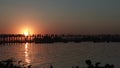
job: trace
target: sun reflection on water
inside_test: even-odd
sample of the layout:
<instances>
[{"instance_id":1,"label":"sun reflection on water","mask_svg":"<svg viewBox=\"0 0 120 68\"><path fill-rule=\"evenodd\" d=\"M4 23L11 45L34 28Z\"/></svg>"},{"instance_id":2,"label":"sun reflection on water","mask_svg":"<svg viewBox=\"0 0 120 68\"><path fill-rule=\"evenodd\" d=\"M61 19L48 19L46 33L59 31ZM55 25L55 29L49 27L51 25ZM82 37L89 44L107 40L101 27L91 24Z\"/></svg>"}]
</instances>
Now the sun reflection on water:
<instances>
[{"instance_id":1,"label":"sun reflection on water","mask_svg":"<svg viewBox=\"0 0 120 68\"><path fill-rule=\"evenodd\" d=\"M24 51L25 55L25 62L28 64L30 64L30 60L28 54L28 43L26 43L25 46L25 53Z\"/></svg>"}]
</instances>

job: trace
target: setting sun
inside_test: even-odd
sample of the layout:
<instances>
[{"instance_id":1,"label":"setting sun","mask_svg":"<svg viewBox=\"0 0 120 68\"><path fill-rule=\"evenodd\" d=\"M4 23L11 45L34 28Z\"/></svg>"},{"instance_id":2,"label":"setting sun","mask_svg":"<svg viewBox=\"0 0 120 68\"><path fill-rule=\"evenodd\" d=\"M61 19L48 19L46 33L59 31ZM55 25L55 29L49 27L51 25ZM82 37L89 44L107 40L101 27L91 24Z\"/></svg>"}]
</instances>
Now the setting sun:
<instances>
[{"instance_id":1,"label":"setting sun","mask_svg":"<svg viewBox=\"0 0 120 68\"><path fill-rule=\"evenodd\" d=\"M28 30L27 32L26 30L24 33L25 36L28 36L29 34Z\"/></svg>"},{"instance_id":2,"label":"setting sun","mask_svg":"<svg viewBox=\"0 0 120 68\"><path fill-rule=\"evenodd\" d=\"M25 28L23 28L25 27L21 28L21 32L20 33L26 36L32 35L34 33L32 29L33 28L27 28L29 27Z\"/></svg>"}]
</instances>

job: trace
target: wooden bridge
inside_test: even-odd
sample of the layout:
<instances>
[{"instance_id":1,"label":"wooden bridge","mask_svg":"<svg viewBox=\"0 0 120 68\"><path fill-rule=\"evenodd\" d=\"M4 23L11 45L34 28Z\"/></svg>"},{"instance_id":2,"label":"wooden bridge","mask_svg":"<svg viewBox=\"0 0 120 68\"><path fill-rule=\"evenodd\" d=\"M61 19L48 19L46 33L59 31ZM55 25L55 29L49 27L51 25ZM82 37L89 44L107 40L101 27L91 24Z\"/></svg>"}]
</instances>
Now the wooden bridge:
<instances>
[{"instance_id":1,"label":"wooden bridge","mask_svg":"<svg viewBox=\"0 0 120 68\"><path fill-rule=\"evenodd\" d=\"M66 42L64 43L69 42L120 42L120 35L66 35L62 34L64 35L51 34L47 34L43 35L39 34L35 34L26 36L23 34L0 34L0 44L5 43L27 43L25 42L32 43L47 43L62 42Z\"/></svg>"},{"instance_id":2,"label":"wooden bridge","mask_svg":"<svg viewBox=\"0 0 120 68\"><path fill-rule=\"evenodd\" d=\"M59 36L54 34L49 35L47 34L43 35L39 34L35 34L26 36L23 34L0 34L0 43L26 43L27 42L32 43L39 39L39 41L43 41L41 40L46 41L46 40L51 41L49 39L57 38Z\"/></svg>"},{"instance_id":3,"label":"wooden bridge","mask_svg":"<svg viewBox=\"0 0 120 68\"><path fill-rule=\"evenodd\" d=\"M36 36L32 35L26 36L22 34L0 34L0 43L20 43L29 42L33 42L33 38Z\"/></svg>"}]
</instances>

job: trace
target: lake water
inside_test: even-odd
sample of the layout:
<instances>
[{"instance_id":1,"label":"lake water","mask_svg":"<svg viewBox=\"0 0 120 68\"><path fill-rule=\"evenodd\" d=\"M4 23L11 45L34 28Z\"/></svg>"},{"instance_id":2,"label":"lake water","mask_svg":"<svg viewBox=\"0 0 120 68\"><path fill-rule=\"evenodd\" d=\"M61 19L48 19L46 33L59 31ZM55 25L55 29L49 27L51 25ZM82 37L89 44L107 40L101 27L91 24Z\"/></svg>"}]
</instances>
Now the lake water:
<instances>
[{"instance_id":1,"label":"lake water","mask_svg":"<svg viewBox=\"0 0 120 68\"><path fill-rule=\"evenodd\" d=\"M115 66L115 68L120 68L120 43L93 43L88 42L84 43L61 43L45 44L31 44L27 43L19 44L10 44L0 45L0 60L8 59L9 58L13 57L20 60L24 61L28 64L32 64L34 68L47 68L52 64L54 68L72 68L72 66L80 66L80 68L82 67L86 67L85 62L85 60L90 59L94 62L93 63L97 62L97 61L101 62L101 65L103 65L107 63L116 65Z\"/></svg>"}]
</instances>

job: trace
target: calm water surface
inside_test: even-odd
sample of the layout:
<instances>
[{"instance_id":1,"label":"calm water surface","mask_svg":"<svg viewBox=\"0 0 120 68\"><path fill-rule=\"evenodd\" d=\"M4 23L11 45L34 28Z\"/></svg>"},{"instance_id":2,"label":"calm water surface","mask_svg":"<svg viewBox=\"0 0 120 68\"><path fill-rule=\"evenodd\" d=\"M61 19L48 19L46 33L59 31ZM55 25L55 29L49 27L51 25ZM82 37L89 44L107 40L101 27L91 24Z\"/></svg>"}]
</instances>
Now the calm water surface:
<instances>
[{"instance_id":1,"label":"calm water surface","mask_svg":"<svg viewBox=\"0 0 120 68\"><path fill-rule=\"evenodd\" d=\"M22 60L28 64L32 64L34 68L41 68L45 67L46 68L52 64L53 64L54 68L71 68L72 66L76 66L85 67L85 61L86 59L90 59L94 62L100 61L103 65L107 63L116 65L115 66L115 68L120 68L120 43L68 43L66 44L62 43L46 44L33 44L26 43L22 44L14 44L6 45L8 44L2 45L0 45L0 60L8 59L9 58L13 57L17 59Z\"/></svg>"}]
</instances>

